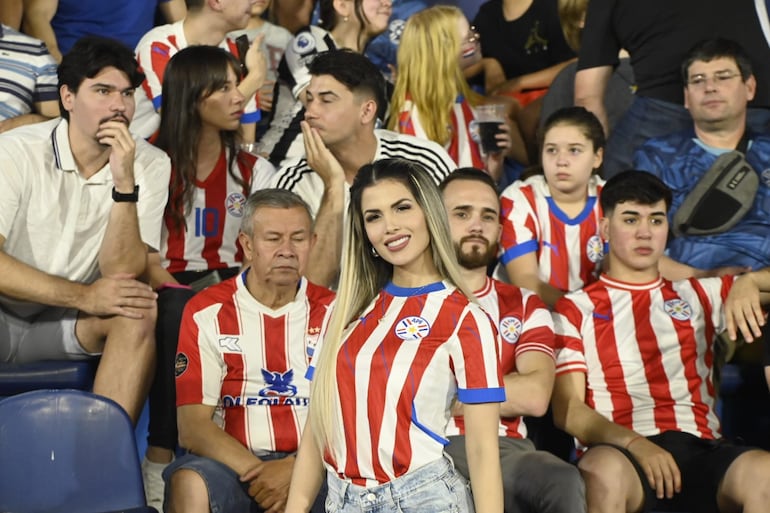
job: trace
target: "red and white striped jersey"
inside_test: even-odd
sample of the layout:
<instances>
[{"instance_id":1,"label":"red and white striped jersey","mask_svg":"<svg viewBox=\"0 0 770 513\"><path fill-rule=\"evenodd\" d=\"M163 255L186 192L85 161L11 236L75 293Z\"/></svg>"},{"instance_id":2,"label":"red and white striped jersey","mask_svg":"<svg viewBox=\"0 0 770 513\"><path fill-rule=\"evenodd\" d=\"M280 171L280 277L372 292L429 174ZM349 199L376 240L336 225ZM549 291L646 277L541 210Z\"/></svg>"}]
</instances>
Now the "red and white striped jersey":
<instances>
[{"instance_id":1,"label":"red and white striped jersey","mask_svg":"<svg viewBox=\"0 0 770 513\"><path fill-rule=\"evenodd\" d=\"M485 168L479 145L472 137L470 126L475 118L472 108L462 96L458 96L452 107L451 116L451 138L444 146L451 158L461 167L475 167L481 169ZM398 132L418 137L425 140L429 140L420 120L421 114L408 96L399 115Z\"/></svg>"},{"instance_id":2,"label":"red and white striped jersey","mask_svg":"<svg viewBox=\"0 0 770 513\"><path fill-rule=\"evenodd\" d=\"M546 305L533 292L513 286L488 277L485 286L475 293L480 305L489 315L499 330L498 351L503 376L517 371L516 360L521 354L531 351L539 351L554 358L554 334L551 314ZM526 427L521 416L511 418L501 418L500 435L515 438L525 438L527 434ZM465 434L462 417L454 417L447 426L447 436Z\"/></svg>"},{"instance_id":3,"label":"red and white striped jersey","mask_svg":"<svg viewBox=\"0 0 770 513\"><path fill-rule=\"evenodd\" d=\"M713 362L712 344L715 336L724 329L723 303L733 282L733 277L682 280L674 283L661 279L643 284L623 283L602 275L599 280L580 291L568 294L557 302L554 313L557 354L557 376L569 372L582 372L586 374L586 403L607 418L644 436L650 436L669 430L682 431L707 439L719 438L719 423L714 410L715 393L711 377Z\"/></svg>"},{"instance_id":4,"label":"red and white striped jersey","mask_svg":"<svg viewBox=\"0 0 770 513\"><path fill-rule=\"evenodd\" d=\"M536 175L523 182L518 181L506 188L501 196L501 218L503 227L501 237L501 266L524 254L536 251L538 262L539 278L562 291L576 290L596 280L604 252L604 242L600 236L599 221L603 214L598 197L604 182L600 177L593 176L588 183L588 196L583 211L574 218L569 218L553 200L544 176Z\"/></svg>"},{"instance_id":5,"label":"red and white striped jersey","mask_svg":"<svg viewBox=\"0 0 770 513\"><path fill-rule=\"evenodd\" d=\"M177 405L202 404L216 407L214 419L225 431L255 453L262 451L296 452L307 416L309 399L309 382L304 376L334 296L333 292L302 279L294 301L274 311L258 302L245 286L247 272L207 288L192 298L184 310L175 365Z\"/></svg>"},{"instance_id":6,"label":"red and white striped jersey","mask_svg":"<svg viewBox=\"0 0 770 513\"><path fill-rule=\"evenodd\" d=\"M189 46L184 34L183 25L183 20L176 23L158 26L147 32L138 43L135 52L137 60L146 78L135 96L136 108L132 122L130 126L131 132L148 139L155 135L160 125L160 116L159 111L162 101L162 86L165 69L170 59L179 51ZM244 108L244 113L241 119L241 123L253 123L259 120L261 116L255 95L247 99ZM234 40L226 37L219 46L239 58L239 53Z\"/></svg>"},{"instance_id":7,"label":"red and white striped jersey","mask_svg":"<svg viewBox=\"0 0 770 513\"><path fill-rule=\"evenodd\" d=\"M239 266L243 256L238 240L244 205L246 200L243 189L227 171L228 152L224 147L212 173L202 182L196 180L191 209L185 218L186 228L176 229L172 217L166 211L161 237L161 253L162 265L170 272L212 270ZM267 160L240 150L233 163L234 173L247 183L251 180L251 192L267 187L276 171ZM172 177L176 171L172 167Z\"/></svg>"},{"instance_id":8,"label":"red and white striped jersey","mask_svg":"<svg viewBox=\"0 0 770 513\"><path fill-rule=\"evenodd\" d=\"M377 486L442 457L444 447L448 442L444 435L451 403L455 395L465 403L502 402L505 397L496 348L497 333L490 319L479 306L471 302L453 286L439 282L419 288L402 288L389 284L349 328L338 354L336 372L338 387L338 421L325 457L328 467L342 478L360 486Z\"/></svg>"}]
</instances>

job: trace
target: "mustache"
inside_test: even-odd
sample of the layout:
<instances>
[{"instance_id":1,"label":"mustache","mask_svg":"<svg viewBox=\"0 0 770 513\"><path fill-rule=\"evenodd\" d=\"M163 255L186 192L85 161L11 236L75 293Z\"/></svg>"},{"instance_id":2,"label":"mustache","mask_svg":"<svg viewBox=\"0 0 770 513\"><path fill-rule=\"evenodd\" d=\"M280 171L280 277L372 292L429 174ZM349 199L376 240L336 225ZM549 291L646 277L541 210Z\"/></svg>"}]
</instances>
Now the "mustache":
<instances>
[{"instance_id":1,"label":"mustache","mask_svg":"<svg viewBox=\"0 0 770 513\"><path fill-rule=\"evenodd\" d=\"M122 122L127 125L131 124L130 123L128 119L125 115L121 113L118 113L114 115L109 117L103 118L100 120L100 124L111 121L117 121Z\"/></svg>"},{"instance_id":2,"label":"mustache","mask_svg":"<svg viewBox=\"0 0 770 513\"><path fill-rule=\"evenodd\" d=\"M490 244L490 240L483 236L479 235L473 235L471 236L465 236L460 239L460 243L462 244L466 242L479 242L483 241L486 245Z\"/></svg>"}]
</instances>

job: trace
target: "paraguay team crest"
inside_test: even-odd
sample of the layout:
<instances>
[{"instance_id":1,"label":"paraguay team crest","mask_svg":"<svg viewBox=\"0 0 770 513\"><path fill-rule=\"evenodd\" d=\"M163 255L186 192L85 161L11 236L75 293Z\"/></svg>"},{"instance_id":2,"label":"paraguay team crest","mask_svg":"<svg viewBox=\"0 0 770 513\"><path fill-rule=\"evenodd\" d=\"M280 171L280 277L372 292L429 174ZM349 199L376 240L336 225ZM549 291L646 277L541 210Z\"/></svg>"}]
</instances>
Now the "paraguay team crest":
<instances>
[{"instance_id":1,"label":"paraguay team crest","mask_svg":"<svg viewBox=\"0 0 770 513\"><path fill-rule=\"evenodd\" d=\"M402 319L395 325L395 334L403 340L418 340L423 338L429 334L430 330L430 325L424 318L417 316L410 316Z\"/></svg>"},{"instance_id":2,"label":"paraguay team crest","mask_svg":"<svg viewBox=\"0 0 770 513\"><path fill-rule=\"evenodd\" d=\"M603 244L601 238L597 235L593 235L588 241L586 247L586 252L587 256L591 262L596 263L600 261L604 257Z\"/></svg>"},{"instance_id":3,"label":"paraguay team crest","mask_svg":"<svg viewBox=\"0 0 770 513\"><path fill-rule=\"evenodd\" d=\"M227 210L229 214L237 218L241 218L243 214L243 210L246 199L243 194L239 192L235 192L228 195L226 199L225 204Z\"/></svg>"},{"instance_id":4,"label":"paraguay team crest","mask_svg":"<svg viewBox=\"0 0 770 513\"><path fill-rule=\"evenodd\" d=\"M302 32L295 39L292 44L294 52L300 55L305 55L310 53L316 48L315 40L311 34L306 32Z\"/></svg>"},{"instance_id":5,"label":"paraguay team crest","mask_svg":"<svg viewBox=\"0 0 770 513\"><path fill-rule=\"evenodd\" d=\"M521 320L515 317L509 317L511 316L503 318L500 322L499 331L504 341L511 344L515 344L518 340L522 332L523 326Z\"/></svg>"},{"instance_id":6,"label":"paraguay team crest","mask_svg":"<svg viewBox=\"0 0 770 513\"><path fill-rule=\"evenodd\" d=\"M681 321L685 321L690 319L692 315L692 309L688 302L681 299L673 299L665 302L664 307L665 311L674 319Z\"/></svg>"}]
</instances>

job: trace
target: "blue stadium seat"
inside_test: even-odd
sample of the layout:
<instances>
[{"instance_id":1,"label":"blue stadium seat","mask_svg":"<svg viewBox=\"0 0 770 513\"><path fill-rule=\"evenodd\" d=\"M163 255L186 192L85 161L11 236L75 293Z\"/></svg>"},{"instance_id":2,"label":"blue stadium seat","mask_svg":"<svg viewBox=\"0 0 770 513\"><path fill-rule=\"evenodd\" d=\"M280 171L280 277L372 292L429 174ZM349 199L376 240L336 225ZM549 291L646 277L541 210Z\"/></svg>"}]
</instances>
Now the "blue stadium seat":
<instances>
[{"instance_id":1,"label":"blue stadium seat","mask_svg":"<svg viewBox=\"0 0 770 513\"><path fill-rule=\"evenodd\" d=\"M95 373L98 362L98 358L89 360L67 361L44 361L28 363L0 363L0 397L5 397L39 389L69 389L88 390L92 388Z\"/></svg>"},{"instance_id":2,"label":"blue stadium seat","mask_svg":"<svg viewBox=\"0 0 770 513\"><path fill-rule=\"evenodd\" d=\"M146 506L140 467L132 423L121 407L111 400L88 392L73 390L39 390L16 395L0 400L0 511L36 513L73 512L83 513L128 512L155 512L154 508Z\"/></svg>"}]
</instances>

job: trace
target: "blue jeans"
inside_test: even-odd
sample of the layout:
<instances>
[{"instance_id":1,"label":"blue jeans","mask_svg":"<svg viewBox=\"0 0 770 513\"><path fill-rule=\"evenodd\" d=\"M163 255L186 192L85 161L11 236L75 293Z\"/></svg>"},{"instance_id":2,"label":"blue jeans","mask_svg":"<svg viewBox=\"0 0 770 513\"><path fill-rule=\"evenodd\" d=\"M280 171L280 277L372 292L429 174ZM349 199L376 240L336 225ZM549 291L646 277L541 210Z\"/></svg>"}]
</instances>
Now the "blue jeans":
<instances>
[{"instance_id":1,"label":"blue jeans","mask_svg":"<svg viewBox=\"0 0 770 513\"><path fill-rule=\"evenodd\" d=\"M260 513L264 511L248 494L248 483L241 483L238 474L229 467L218 461L188 453L178 458L168 465L163 473L164 481L168 484L174 472L181 469L191 470L199 474L206 484L209 498L210 512L215 513ZM325 491L323 486L310 513L321 513ZM263 460L272 460L286 458L291 453L272 452L259 457ZM164 505L169 503L170 487L166 485Z\"/></svg>"},{"instance_id":2,"label":"blue jeans","mask_svg":"<svg viewBox=\"0 0 770 513\"><path fill-rule=\"evenodd\" d=\"M331 473L327 473L328 491L326 502L326 512L331 513L449 513L474 513L474 507L468 482L457 472L449 459L442 458L401 476L385 484L368 488L352 484Z\"/></svg>"}]
</instances>

